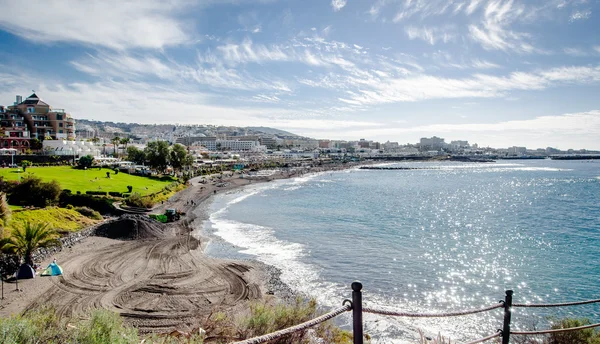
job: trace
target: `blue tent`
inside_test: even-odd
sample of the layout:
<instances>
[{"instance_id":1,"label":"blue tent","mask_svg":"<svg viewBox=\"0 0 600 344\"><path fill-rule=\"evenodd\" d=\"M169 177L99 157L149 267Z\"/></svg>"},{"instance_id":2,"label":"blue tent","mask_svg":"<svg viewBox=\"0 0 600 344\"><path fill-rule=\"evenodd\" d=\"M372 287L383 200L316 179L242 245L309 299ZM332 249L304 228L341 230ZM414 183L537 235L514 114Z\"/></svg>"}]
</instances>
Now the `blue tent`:
<instances>
[{"instance_id":1,"label":"blue tent","mask_svg":"<svg viewBox=\"0 0 600 344\"><path fill-rule=\"evenodd\" d=\"M53 276L62 275L63 273L62 268L57 264L53 262L49 264L49 265L41 274L41 276Z\"/></svg>"}]
</instances>

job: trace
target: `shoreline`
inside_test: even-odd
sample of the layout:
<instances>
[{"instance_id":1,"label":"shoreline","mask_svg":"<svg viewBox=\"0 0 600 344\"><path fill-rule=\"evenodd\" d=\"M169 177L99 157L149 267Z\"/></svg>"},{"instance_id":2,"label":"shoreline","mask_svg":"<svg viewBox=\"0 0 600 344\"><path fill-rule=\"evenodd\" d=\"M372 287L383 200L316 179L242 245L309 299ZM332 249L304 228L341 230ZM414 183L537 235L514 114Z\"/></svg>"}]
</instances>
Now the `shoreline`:
<instances>
[{"instance_id":1,"label":"shoreline","mask_svg":"<svg viewBox=\"0 0 600 344\"><path fill-rule=\"evenodd\" d=\"M14 291L15 283L5 283L5 299L0 302L0 316L5 317L30 311L45 305L53 305L60 316L68 317L81 315L94 308L102 308L117 312L128 322L143 332L167 332L175 329L190 330L202 325L213 311L223 311L233 316L243 313L248 302L273 298L286 301L298 295L280 279L281 271L256 259L225 259L209 257L205 252L209 239L203 229L210 216L209 207L215 193L229 192L249 185L260 184L276 180L293 178L315 173L349 169L364 165L360 163L334 164L294 170L279 170L267 177L248 179L236 174L211 182L199 183L205 177L197 177L190 180L190 186L174 195L169 200L155 208L153 212L161 212L170 207L186 212L179 221L167 224L166 229L180 234L162 238L138 240L119 240L96 236L90 236L45 259L40 266L46 265L55 257L64 270L64 276L42 277L19 281L19 291ZM185 302L178 295L187 295Z\"/></svg>"}]
</instances>

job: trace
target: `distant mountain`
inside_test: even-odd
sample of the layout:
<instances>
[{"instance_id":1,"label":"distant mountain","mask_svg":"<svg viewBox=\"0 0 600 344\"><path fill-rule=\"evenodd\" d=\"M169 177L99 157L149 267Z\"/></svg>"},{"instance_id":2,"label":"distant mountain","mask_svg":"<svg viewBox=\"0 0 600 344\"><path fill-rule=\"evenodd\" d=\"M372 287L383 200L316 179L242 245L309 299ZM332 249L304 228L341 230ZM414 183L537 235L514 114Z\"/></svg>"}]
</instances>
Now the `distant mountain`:
<instances>
[{"instance_id":1,"label":"distant mountain","mask_svg":"<svg viewBox=\"0 0 600 344\"><path fill-rule=\"evenodd\" d=\"M246 127L245 129L251 130L257 132L261 132L269 135L286 136L296 137L300 137L300 136L283 130L267 127Z\"/></svg>"}]
</instances>

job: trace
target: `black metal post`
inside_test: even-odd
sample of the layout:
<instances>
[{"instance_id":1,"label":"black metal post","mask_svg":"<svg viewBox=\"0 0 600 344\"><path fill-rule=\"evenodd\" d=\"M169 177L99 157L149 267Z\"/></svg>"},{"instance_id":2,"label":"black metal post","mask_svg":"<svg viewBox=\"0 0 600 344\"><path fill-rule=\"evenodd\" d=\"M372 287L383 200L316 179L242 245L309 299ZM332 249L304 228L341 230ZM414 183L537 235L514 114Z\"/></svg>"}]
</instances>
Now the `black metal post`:
<instances>
[{"instance_id":1,"label":"black metal post","mask_svg":"<svg viewBox=\"0 0 600 344\"><path fill-rule=\"evenodd\" d=\"M513 291L507 289L504 304L504 317L502 333L502 344L509 344L510 336L511 311Z\"/></svg>"},{"instance_id":2,"label":"black metal post","mask_svg":"<svg viewBox=\"0 0 600 344\"><path fill-rule=\"evenodd\" d=\"M353 317L353 334L354 344L363 344L363 334L362 311L362 283L356 281L351 284L351 288L353 289L352 297Z\"/></svg>"}]
</instances>

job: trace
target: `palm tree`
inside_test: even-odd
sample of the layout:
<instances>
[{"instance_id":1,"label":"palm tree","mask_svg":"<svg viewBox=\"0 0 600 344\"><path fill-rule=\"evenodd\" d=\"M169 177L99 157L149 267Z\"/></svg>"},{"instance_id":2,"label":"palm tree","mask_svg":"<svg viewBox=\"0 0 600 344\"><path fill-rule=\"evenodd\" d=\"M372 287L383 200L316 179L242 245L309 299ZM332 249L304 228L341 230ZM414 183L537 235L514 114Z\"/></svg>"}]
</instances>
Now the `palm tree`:
<instances>
[{"instance_id":1,"label":"palm tree","mask_svg":"<svg viewBox=\"0 0 600 344\"><path fill-rule=\"evenodd\" d=\"M58 238L58 234L54 229L50 229L47 223L38 222L34 223L25 220L23 228L16 228L12 230L11 235L2 246L2 250L5 251L13 252L23 257L26 264L33 265L33 252L39 248L53 246L59 244Z\"/></svg>"},{"instance_id":2,"label":"palm tree","mask_svg":"<svg viewBox=\"0 0 600 344\"><path fill-rule=\"evenodd\" d=\"M115 136L111 141L113 143L114 147L114 152L113 156L116 156L117 146L120 142L120 140L121 140L119 136Z\"/></svg>"},{"instance_id":3,"label":"palm tree","mask_svg":"<svg viewBox=\"0 0 600 344\"><path fill-rule=\"evenodd\" d=\"M120 139L120 144L124 145L126 147L123 149L127 150L127 146L129 142L130 144L130 138L126 137L128 138L124 138Z\"/></svg>"}]
</instances>

